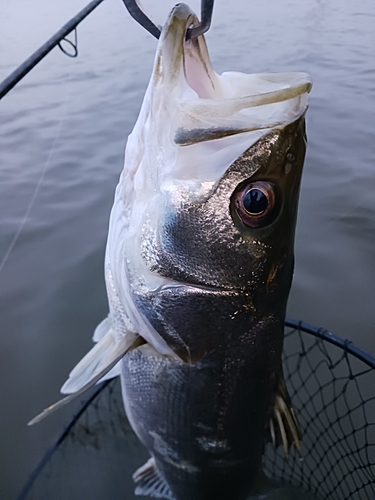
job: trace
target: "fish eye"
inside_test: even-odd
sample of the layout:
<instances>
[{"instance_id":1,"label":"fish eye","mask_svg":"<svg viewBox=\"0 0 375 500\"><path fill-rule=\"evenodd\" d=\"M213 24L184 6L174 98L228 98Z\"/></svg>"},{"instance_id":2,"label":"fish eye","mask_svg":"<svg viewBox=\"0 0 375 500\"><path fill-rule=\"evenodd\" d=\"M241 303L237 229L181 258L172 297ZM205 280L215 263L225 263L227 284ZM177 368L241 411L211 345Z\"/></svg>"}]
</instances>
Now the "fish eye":
<instances>
[{"instance_id":1,"label":"fish eye","mask_svg":"<svg viewBox=\"0 0 375 500\"><path fill-rule=\"evenodd\" d=\"M271 182L265 181L257 181L255 182L247 183L234 193L234 206L239 217L245 225L255 228L263 227L271 223L274 219L276 215L275 211L276 201L275 186Z\"/></svg>"},{"instance_id":2,"label":"fish eye","mask_svg":"<svg viewBox=\"0 0 375 500\"><path fill-rule=\"evenodd\" d=\"M256 216L262 215L267 209L268 205L268 200L267 193L260 189L256 187L252 187L244 193L242 200L244 209L251 215Z\"/></svg>"}]
</instances>

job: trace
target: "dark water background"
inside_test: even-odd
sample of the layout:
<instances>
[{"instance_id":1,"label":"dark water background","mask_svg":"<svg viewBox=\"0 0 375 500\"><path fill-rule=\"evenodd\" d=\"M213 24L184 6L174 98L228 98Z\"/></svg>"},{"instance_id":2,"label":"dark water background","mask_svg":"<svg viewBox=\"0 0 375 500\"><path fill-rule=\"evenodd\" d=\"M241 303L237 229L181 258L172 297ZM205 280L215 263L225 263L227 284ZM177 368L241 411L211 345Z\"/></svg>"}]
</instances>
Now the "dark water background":
<instances>
[{"instance_id":1,"label":"dark water background","mask_svg":"<svg viewBox=\"0 0 375 500\"><path fill-rule=\"evenodd\" d=\"M71 414L70 406L31 429L26 426L28 420L59 397L59 389L73 366L90 348L93 328L107 314L103 261L109 214L118 177L122 168L125 141L134 124L151 71L156 42L130 18L120 0L107 0L78 27L79 58L70 60L55 48L0 104L0 499L13 499L52 438ZM282 71L307 71L314 79L307 119L308 149L302 186L296 241L296 267L288 315L329 329L375 355L375 2L371 0L266 0L262 2L216 0L212 29L206 37L215 71L235 70L247 72ZM0 80L6 76L87 2L82 0L19 0L0 2ZM143 5L161 25L174 2L150 0ZM199 1L190 2L199 13Z\"/></svg>"}]
</instances>

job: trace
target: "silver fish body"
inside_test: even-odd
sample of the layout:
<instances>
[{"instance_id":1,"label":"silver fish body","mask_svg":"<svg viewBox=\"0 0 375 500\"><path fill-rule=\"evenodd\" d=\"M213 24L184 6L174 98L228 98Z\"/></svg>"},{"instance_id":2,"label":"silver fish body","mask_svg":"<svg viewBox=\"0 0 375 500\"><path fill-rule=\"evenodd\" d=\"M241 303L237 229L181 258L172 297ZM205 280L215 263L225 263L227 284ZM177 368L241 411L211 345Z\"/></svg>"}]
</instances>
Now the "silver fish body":
<instances>
[{"instance_id":1,"label":"silver fish body","mask_svg":"<svg viewBox=\"0 0 375 500\"><path fill-rule=\"evenodd\" d=\"M127 354L122 369L124 391L128 402L126 409L138 436L154 457L156 467L168 484L175 498L179 500L214 500L245 499L257 475L264 445L265 422L271 401L271 393L263 388L270 385L270 380L263 380L267 371L252 363L252 355L244 356L240 346L210 355L202 361L192 364L160 356L151 346L145 345Z\"/></svg>"},{"instance_id":2,"label":"silver fish body","mask_svg":"<svg viewBox=\"0 0 375 500\"><path fill-rule=\"evenodd\" d=\"M137 493L172 500L244 500L256 482L266 439L270 435L275 445L282 443L287 451L292 441L299 447L299 431L282 375L281 359L285 311L293 273L293 249L299 190L306 143L304 119L311 80L305 73L291 73L248 75L232 72L217 75L212 68L203 36L186 41L186 30L198 20L186 5L178 4L172 11L161 33L152 75L137 122L127 144L124 165L111 214L105 268L110 314L93 333L96 344L71 372L61 391L70 395L35 418L33 423L82 393L99 380L121 375L124 404L131 425L151 455L151 460L136 472Z\"/></svg>"},{"instance_id":3,"label":"silver fish body","mask_svg":"<svg viewBox=\"0 0 375 500\"><path fill-rule=\"evenodd\" d=\"M145 234L145 245L149 250L147 257L154 270L173 279L173 284L148 293L136 288L133 293L133 301L180 359L162 355L149 345L141 346L125 355L122 368L122 381L126 410L135 431L155 459L156 466L169 485L177 500L245 499L257 476L266 439L266 428L281 372L281 355L286 304L293 272L293 245L299 186L305 150L304 117L280 130L274 130L251 147L233 163L207 200L198 204L174 199L171 207L167 207L162 234L164 238L155 243L149 234ZM234 195L244 185L258 180L274 182L278 189L279 214L273 223L263 228L248 228L235 218Z\"/></svg>"}]
</instances>

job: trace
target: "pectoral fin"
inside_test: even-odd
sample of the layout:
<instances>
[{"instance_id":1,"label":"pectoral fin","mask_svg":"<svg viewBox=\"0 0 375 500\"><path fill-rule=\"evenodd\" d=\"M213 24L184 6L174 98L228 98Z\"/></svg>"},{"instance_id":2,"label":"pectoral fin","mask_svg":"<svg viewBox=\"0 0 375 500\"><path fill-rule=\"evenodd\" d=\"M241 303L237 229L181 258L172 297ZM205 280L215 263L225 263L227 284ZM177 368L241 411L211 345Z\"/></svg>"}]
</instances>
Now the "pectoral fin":
<instances>
[{"instance_id":1,"label":"pectoral fin","mask_svg":"<svg viewBox=\"0 0 375 500\"><path fill-rule=\"evenodd\" d=\"M98 324L94 332L92 340L96 343L98 342L106 335L111 331L112 331L112 321L110 315L107 316L107 317Z\"/></svg>"},{"instance_id":2,"label":"pectoral fin","mask_svg":"<svg viewBox=\"0 0 375 500\"><path fill-rule=\"evenodd\" d=\"M301 449L301 433L300 426L293 408L291 400L283 376L281 376L279 382L275 396L272 412L269 424L269 429L272 441L275 447L282 445L286 456L288 456L291 445L294 444L300 453Z\"/></svg>"},{"instance_id":3,"label":"pectoral fin","mask_svg":"<svg viewBox=\"0 0 375 500\"><path fill-rule=\"evenodd\" d=\"M70 373L67 381L65 382L60 391L63 394L71 394L76 392L84 386L94 377L100 372L106 371L106 375L109 370L106 370L107 366L112 363L115 358L120 355L118 347L121 346L117 342L111 328L81 360Z\"/></svg>"},{"instance_id":4,"label":"pectoral fin","mask_svg":"<svg viewBox=\"0 0 375 500\"><path fill-rule=\"evenodd\" d=\"M101 348L105 348L105 346L110 349L110 344L114 341L115 332L112 326L112 320L109 314L105 319L98 324L95 330L92 338L93 342L98 343L106 337L106 341L102 344ZM61 389L62 394L69 394L74 392L78 389L75 388L73 383L75 374L81 367L81 361L73 370L69 375L69 379L66 382ZM119 362L105 375L100 379L101 382L115 377L120 375L120 367ZM104 354L102 358L105 358Z\"/></svg>"},{"instance_id":5,"label":"pectoral fin","mask_svg":"<svg viewBox=\"0 0 375 500\"><path fill-rule=\"evenodd\" d=\"M67 404L85 392L108 373L129 350L138 346L139 344L144 342L142 338L136 333L128 332L121 342L116 345L115 338L102 339L78 364L71 373L67 382L63 387L70 389L75 386L76 391L46 409L28 423L28 425L33 425L61 407Z\"/></svg>"}]
</instances>

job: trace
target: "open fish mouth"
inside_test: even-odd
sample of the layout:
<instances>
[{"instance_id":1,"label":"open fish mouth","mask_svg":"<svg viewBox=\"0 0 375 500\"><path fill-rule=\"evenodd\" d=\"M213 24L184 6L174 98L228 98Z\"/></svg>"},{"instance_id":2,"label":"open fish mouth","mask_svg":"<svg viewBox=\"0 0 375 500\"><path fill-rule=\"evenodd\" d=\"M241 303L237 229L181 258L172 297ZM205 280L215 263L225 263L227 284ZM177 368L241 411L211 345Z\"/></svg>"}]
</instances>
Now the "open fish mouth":
<instances>
[{"instance_id":1,"label":"open fish mouth","mask_svg":"<svg viewBox=\"0 0 375 500\"><path fill-rule=\"evenodd\" d=\"M304 95L311 90L311 77L304 73L275 73L248 75L236 72L226 72L219 76L212 68L204 38L200 37L185 41L186 32L191 23L196 23L197 19L188 6L179 3L172 11L163 30L154 69L154 99L160 99L163 91L164 99L170 99L170 91L179 92L180 99L174 103L173 123L171 129L175 144L185 146L221 138L236 134L281 126L297 118L305 108ZM164 89L157 89L161 81Z\"/></svg>"},{"instance_id":2,"label":"open fish mouth","mask_svg":"<svg viewBox=\"0 0 375 500\"><path fill-rule=\"evenodd\" d=\"M187 28L198 19L186 4L178 4L172 11L161 33L152 74L139 117L132 133L129 137L124 170L121 181L122 199L125 218L132 226L130 231L133 235L139 229L133 225L142 221L133 214L143 212L150 215L152 225L152 213L160 212L160 196L169 191L178 191L179 186L190 197L200 199L208 194L232 163L248 148L270 130L283 127L299 118L307 108L307 94L311 88L311 77L304 73L278 73L246 74L229 71L219 75L212 68L204 36L185 41Z\"/></svg>"},{"instance_id":3,"label":"open fish mouth","mask_svg":"<svg viewBox=\"0 0 375 500\"><path fill-rule=\"evenodd\" d=\"M214 140L248 132L281 127L289 120L299 118L297 113L292 119L289 115L290 111L289 106L276 112L269 112L264 115L255 108L285 103L300 97L310 90L311 86L308 75L301 73L247 75L249 92L256 89L257 85L263 85L279 88L265 93L218 99L202 99L190 101L180 105L181 120L175 134L174 140L177 145L186 146L201 142ZM253 84L255 89L250 89Z\"/></svg>"}]
</instances>

